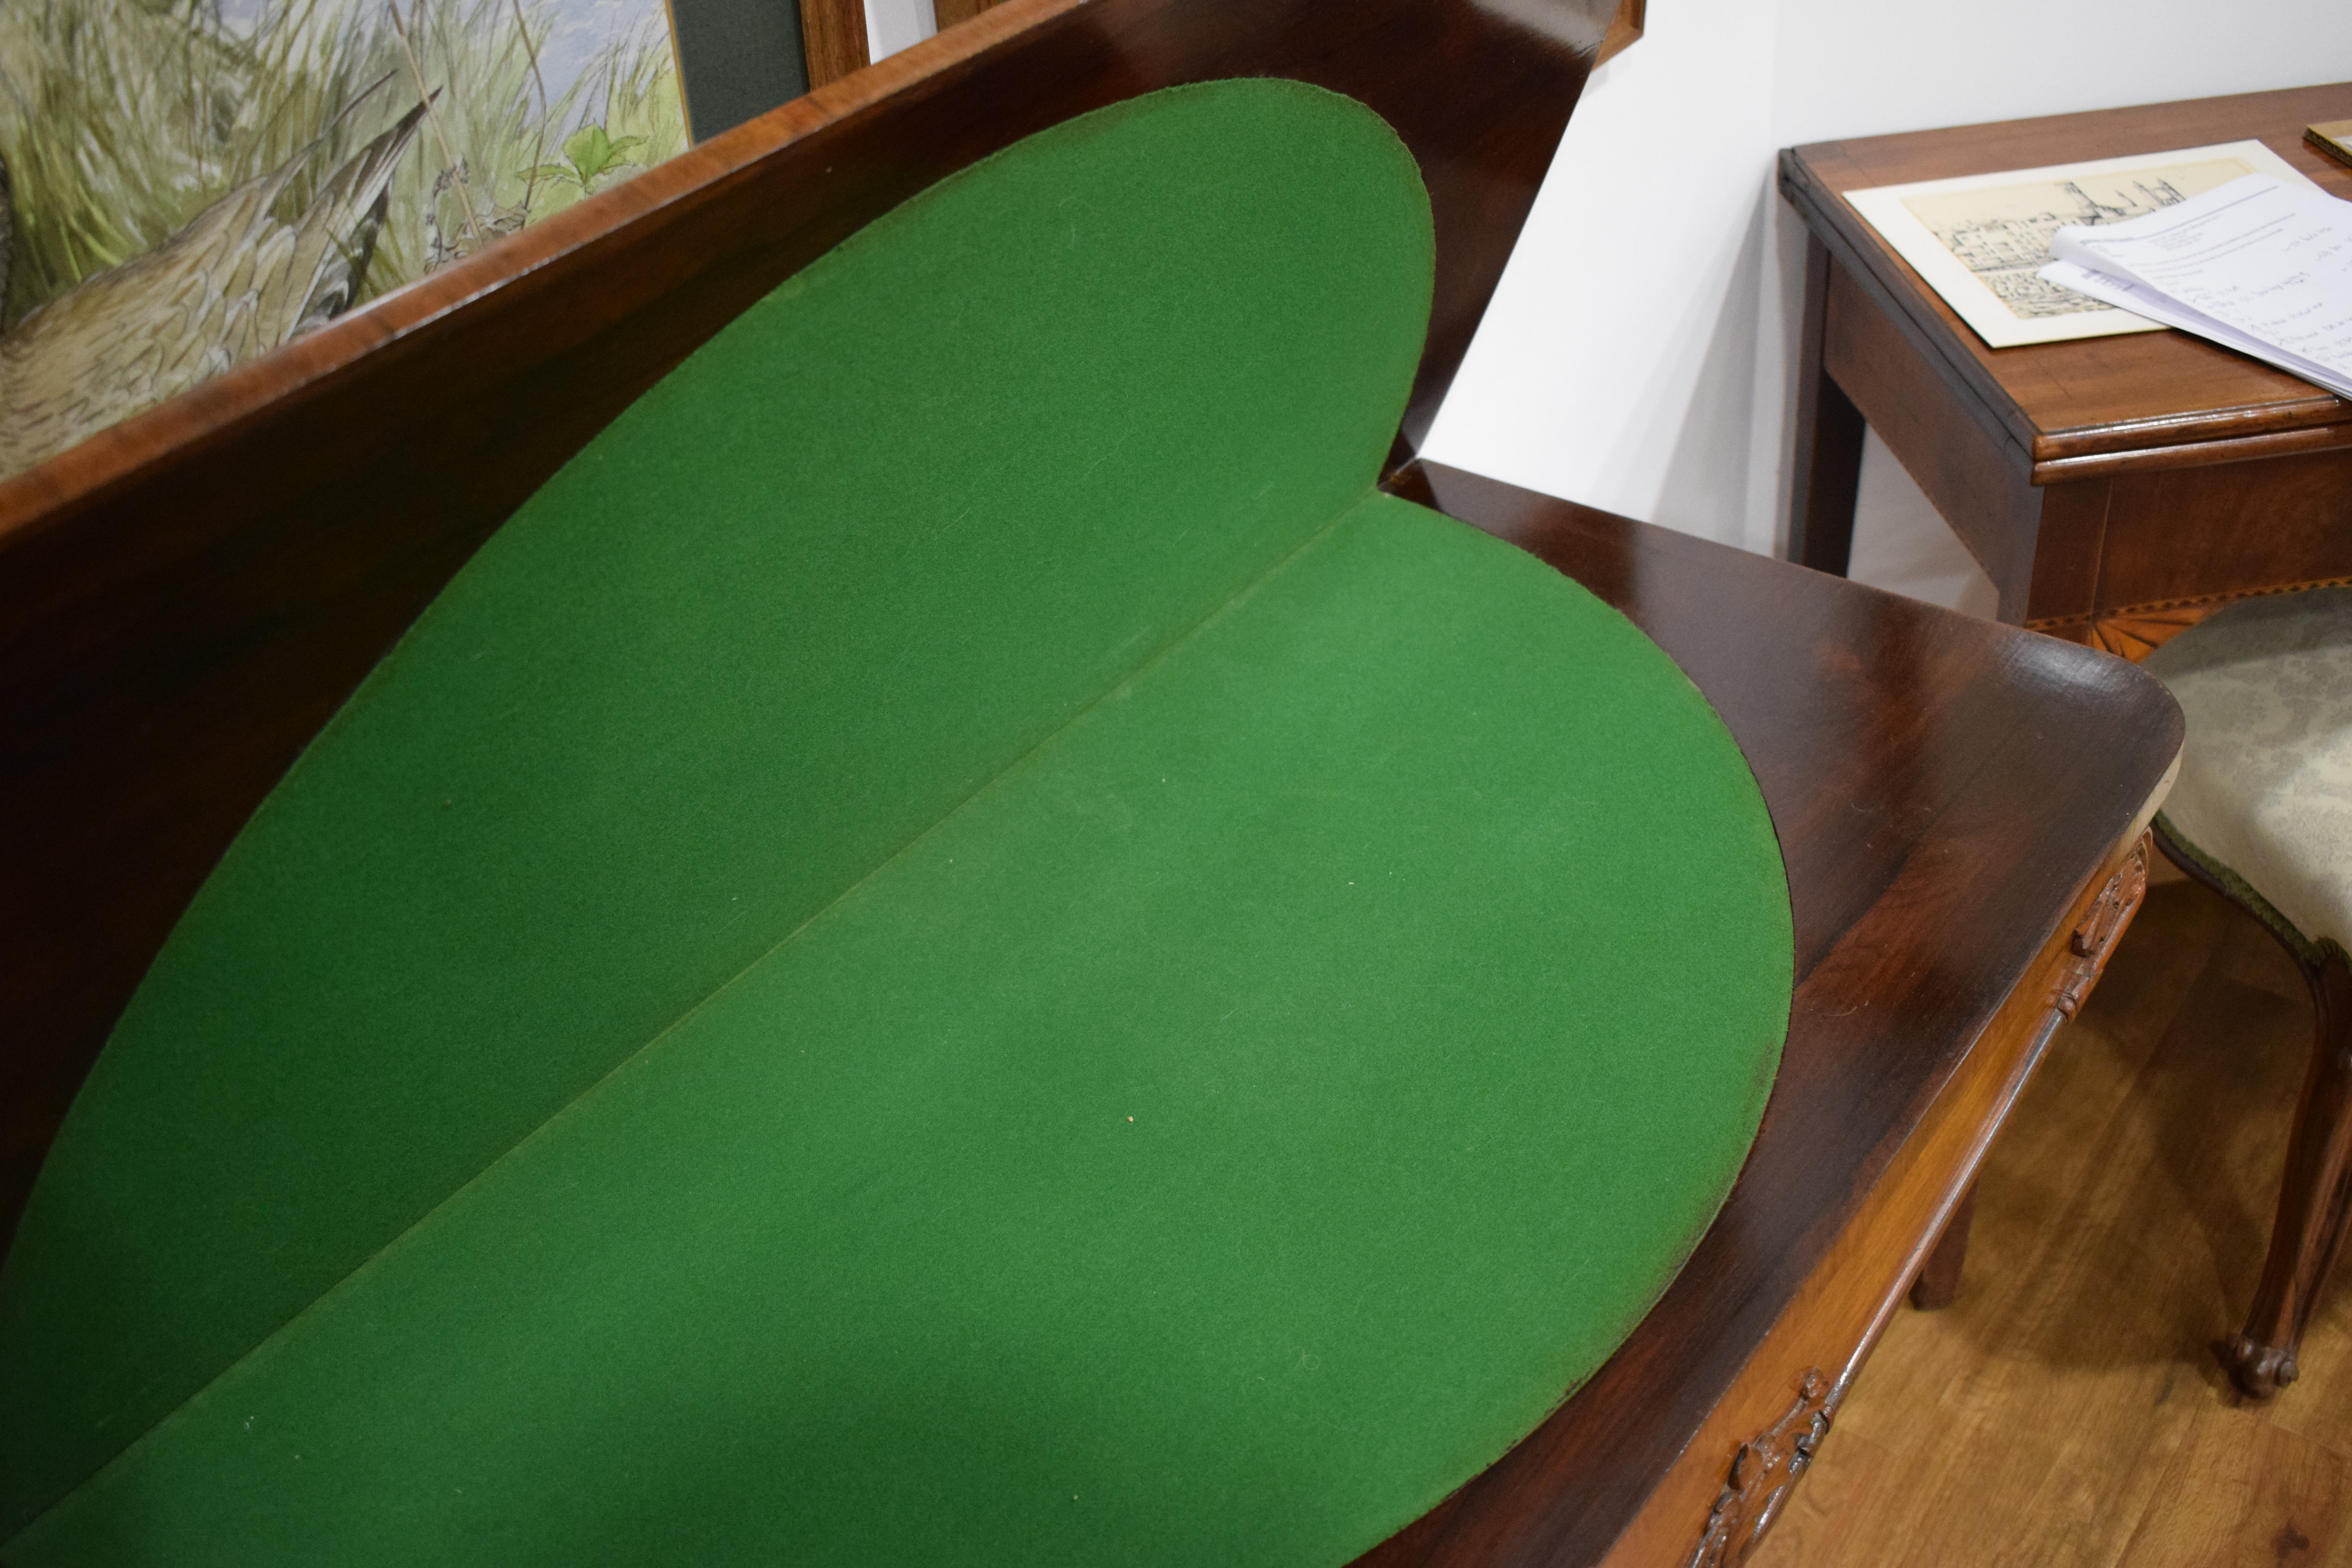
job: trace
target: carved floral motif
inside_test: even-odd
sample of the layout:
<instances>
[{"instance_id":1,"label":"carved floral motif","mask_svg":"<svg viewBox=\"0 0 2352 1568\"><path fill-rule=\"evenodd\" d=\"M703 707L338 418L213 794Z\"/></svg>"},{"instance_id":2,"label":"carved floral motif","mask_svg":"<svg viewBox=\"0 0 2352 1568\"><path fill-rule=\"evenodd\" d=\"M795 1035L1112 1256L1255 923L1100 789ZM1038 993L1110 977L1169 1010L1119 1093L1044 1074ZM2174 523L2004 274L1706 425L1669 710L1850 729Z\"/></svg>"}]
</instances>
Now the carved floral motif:
<instances>
[{"instance_id":1,"label":"carved floral motif","mask_svg":"<svg viewBox=\"0 0 2352 1568\"><path fill-rule=\"evenodd\" d=\"M2073 933L2069 952L2060 965L2051 1005L2071 1021L2097 981L2113 949L2144 898L2147 885L2148 841L2145 836L2135 845L2120 868L2110 879Z\"/></svg>"},{"instance_id":2,"label":"carved floral motif","mask_svg":"<svg viewBox=\"0 0 2352 1568\"><path fill-rule=\"evenodd\" d=\"M1734 1568L1745 1562L1777 1517L1795 1482L1809 1465L1832 1418L1827 1405L1831 1384L1818 1367L1804 1373L1794 1405L1766 1431L1743 1445L1733 1461L1727 1484L1714 1505L1688 1568Z\"/></svg>"}]
</instances>

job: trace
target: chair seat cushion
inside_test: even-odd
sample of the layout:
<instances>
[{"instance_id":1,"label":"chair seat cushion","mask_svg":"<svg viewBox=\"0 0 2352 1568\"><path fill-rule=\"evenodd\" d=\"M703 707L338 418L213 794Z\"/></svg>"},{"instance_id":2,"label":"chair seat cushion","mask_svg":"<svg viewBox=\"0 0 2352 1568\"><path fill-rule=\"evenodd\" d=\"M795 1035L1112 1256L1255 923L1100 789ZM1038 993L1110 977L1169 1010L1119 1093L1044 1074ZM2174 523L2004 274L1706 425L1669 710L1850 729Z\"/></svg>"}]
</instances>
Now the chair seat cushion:
<instances>
[{"instance_id":1,"label":"chair seat cushion","mask_svg":"<svg viewBox=\"0 0 2352 1568\"><path fill-rule=\"evenodd\" d=\"M2352 588L2329 588L2247 600L2222 610L2165 645L2145 662L2180 702L2188 728L2180 771L2163 814L2170 836L2218 874L2256 894L2305 947L2352 938Z\"/></svg>"},{"instance_id":2,"label":"chair seat cushion","mask_svg":"<svg viewBox=\"0 0 2352 1568\"><path fill-rule=\"evenodd\" d=\"M1681 673L1624 619L1531 556L1373 489L1412 377L1431 288L1428 214L1409 154L1361 106L1297 84L1259 80L1159 93L1045 132L934 189L776 290L623 415L486 545L312 746L239 837L150 972L61 1131L0 1283L0 1456L12 1563L1344 1563L1499 1457L1601 1363L1671 1280L1737 1175L1771 1086L1791 993L1789 901L1769 818L1729 734Z\"/></svg>"}]
</instances>

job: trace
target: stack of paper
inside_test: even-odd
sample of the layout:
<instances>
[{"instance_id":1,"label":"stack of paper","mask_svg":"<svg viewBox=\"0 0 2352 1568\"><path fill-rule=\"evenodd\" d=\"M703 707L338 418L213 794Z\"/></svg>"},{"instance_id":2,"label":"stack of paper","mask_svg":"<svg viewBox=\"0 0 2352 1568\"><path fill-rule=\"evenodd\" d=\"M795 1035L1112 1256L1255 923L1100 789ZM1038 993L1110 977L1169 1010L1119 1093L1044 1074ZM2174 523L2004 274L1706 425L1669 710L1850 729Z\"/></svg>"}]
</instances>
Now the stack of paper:
<instances>
[{"instance_id":1,"label":"stack of paper","mask_svg":"<svg viewBox=\"0 0 2352 1568\"><path fill-rule=\"evenodd\" d=\"M2352 203L2252 174L2128 222L2059 227L2051 243L2055 260L2039 269L2042 279L2143 316L2211 339L2352 398Z\"/></svg>"}]
</instances>

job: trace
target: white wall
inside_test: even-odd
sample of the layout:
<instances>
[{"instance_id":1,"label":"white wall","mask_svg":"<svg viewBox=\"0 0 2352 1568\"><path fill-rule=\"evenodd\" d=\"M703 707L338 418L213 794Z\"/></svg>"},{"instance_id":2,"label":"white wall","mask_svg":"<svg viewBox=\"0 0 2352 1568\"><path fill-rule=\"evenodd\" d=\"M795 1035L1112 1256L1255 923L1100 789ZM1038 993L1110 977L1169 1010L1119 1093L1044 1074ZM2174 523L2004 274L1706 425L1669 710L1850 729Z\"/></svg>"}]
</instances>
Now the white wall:
<instances>
[{"instance_id":1,"label":"white wall","mask_svg":"<svg viewBox=\"0 0 2352 1568\"><path fill-rule=\"evenodd\" d=\"M2352 5L2346 0L1981 0L1966 6L1899 0L1650 0L1647 35L1592 78L1487 316L1425 448L1433 459L1752 549L1774 551L1785 527L1784 479L1802 229L1770 185L1776 149L1797 142L2352 79ZM1922 594L1949 602L1974 592L1943 540L1905 538L1934 525L1925 500L1874 441L1858 525L1857 575L1881 558L1935 557L1927 575L1957 585Z\"/></svg>"},{"instance_id":2,"label":"white wall","mask_svg":"<svg viewBox=\"0 0 2352 1568\"><path fill-rule=\"evenodd\" d=\"M877 61L933 36L937 29L933 0L864 0L869 61Z\"/></svg>"}]
</instances>

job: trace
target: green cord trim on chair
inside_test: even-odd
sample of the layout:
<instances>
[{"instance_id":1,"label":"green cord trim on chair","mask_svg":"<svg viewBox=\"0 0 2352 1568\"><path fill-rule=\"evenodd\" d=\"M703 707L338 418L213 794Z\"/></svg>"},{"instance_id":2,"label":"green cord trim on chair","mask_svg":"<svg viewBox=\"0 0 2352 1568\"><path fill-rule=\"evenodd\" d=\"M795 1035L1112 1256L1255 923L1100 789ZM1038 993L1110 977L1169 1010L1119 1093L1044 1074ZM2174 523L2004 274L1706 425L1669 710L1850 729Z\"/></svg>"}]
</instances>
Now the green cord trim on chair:
<instances>
[{"instance_id":1,"label":"green cord trim on chair","mask_svg":"<svg viewBox=\"0 0 2352 1568\"><path fill-rule=\"evenodd\" d=\"M2160 846L2178 862L2182 863L2256 917L2305 967L2315 969L2330 960L2347 961L2347 950L2332 937L2312 941L2292 923L2267 899L2231 868L2205 853L2184 836L2160 811L2153 824Z\"/></svg>"}]
</instances>

